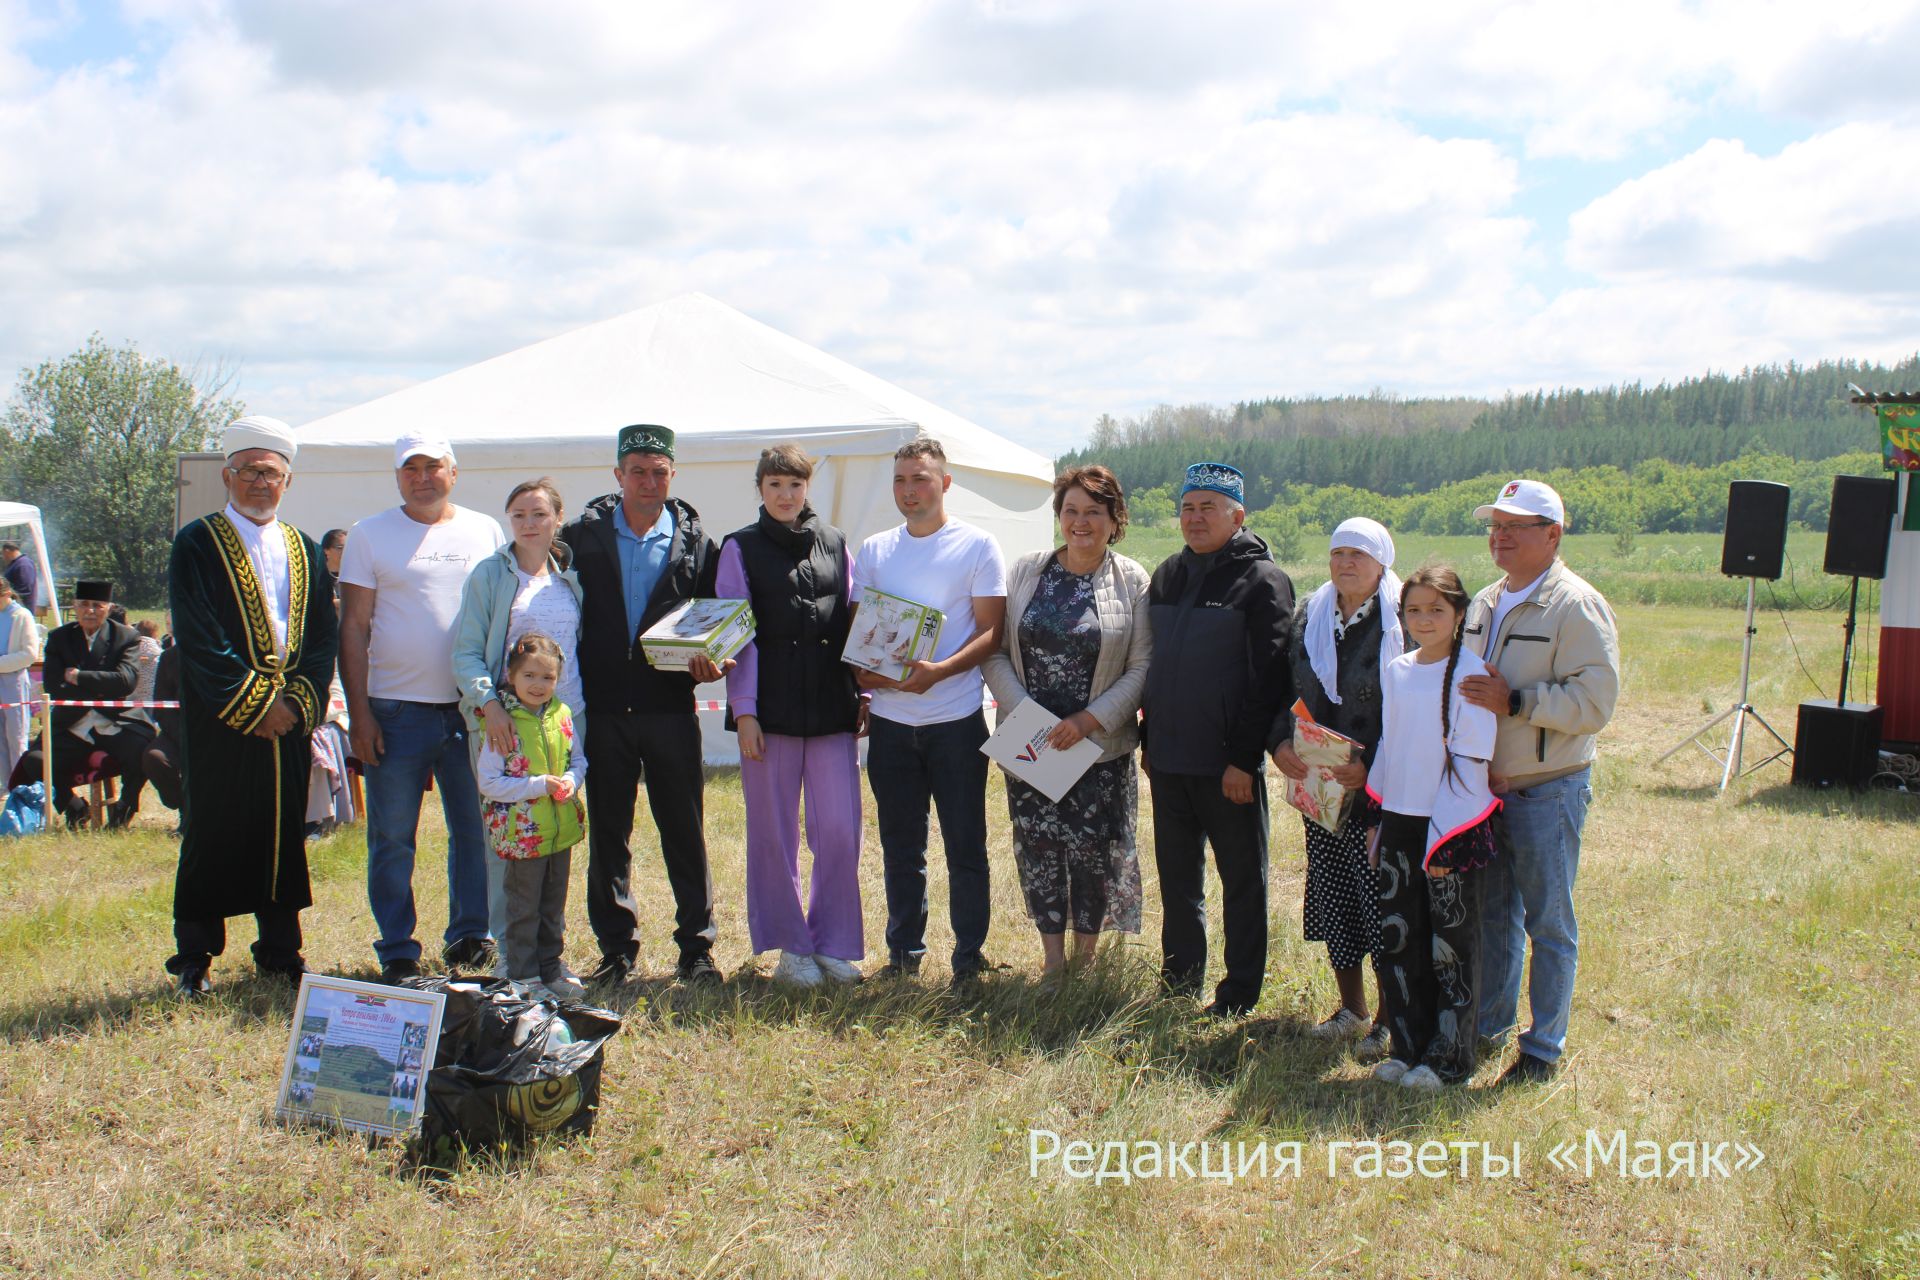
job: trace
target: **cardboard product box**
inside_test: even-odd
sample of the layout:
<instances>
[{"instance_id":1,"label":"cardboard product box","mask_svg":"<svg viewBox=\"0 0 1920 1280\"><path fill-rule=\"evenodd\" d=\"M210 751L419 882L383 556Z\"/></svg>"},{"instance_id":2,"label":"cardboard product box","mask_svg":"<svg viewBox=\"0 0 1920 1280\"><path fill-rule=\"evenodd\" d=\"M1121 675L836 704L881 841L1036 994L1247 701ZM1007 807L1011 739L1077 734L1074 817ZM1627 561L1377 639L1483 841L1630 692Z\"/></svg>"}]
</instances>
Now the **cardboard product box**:
<instances>
[{"instance_id":1,"label":"cardboard product box","mask_svg":"<svg viewBox=\"0 0 1920 1280\"><path fill-rule=\"evenodd\" d=\"M681 603L640 636L645 658L655 668L685 670L696 654L703 654L717 665L736 654L754 637L754 620L748 600L742 599L692 598Z\"/></svg>"}]
</instances>

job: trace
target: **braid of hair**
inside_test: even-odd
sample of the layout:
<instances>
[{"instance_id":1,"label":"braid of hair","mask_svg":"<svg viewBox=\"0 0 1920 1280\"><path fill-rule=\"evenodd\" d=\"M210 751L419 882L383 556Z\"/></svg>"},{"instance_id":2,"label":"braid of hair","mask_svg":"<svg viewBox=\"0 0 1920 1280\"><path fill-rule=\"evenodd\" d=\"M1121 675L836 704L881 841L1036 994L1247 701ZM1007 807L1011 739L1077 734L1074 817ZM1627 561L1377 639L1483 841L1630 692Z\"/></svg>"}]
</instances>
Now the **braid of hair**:
<instances>
[{"instance_id":1,"label":"braid of hair","mask_svg":"<svg viewBox=\"0 0 1920 1280\"><path fill-rule=\"evenodd\" d=\"M1462 646L1464 614L1460 614L1456 619L1456 623L1451 640L1449 656L1444 671L1440 702L1440 710L1443 734L1443 779L1450 781L1458 780L1449 743L1451 732L1451 691Z\"/></svg>"}]
</instances>

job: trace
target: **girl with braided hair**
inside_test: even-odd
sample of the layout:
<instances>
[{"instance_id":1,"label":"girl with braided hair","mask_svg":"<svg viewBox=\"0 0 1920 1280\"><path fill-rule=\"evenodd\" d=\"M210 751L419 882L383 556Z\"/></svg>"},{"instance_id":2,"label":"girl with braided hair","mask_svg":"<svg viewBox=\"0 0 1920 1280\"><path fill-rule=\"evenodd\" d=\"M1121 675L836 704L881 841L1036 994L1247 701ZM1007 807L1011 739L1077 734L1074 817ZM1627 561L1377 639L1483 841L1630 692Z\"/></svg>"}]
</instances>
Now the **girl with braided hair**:
<instances>
[{"instance_id":1,"label":"girl with braided hair","mask_svg":"<svg viewBox=\"0 0 1920 1280\"><path fill-rule=\"evenodd\" d=\"M1376 1079L1427 1090L1467 1080L1475 1066L1477 1003L1476 965L1480 920L1480 877L1471 873L1494 858L1490 821L1500 802L1489 791L1488 770L1498 725L1492 712L1467 702L1460 692L1460 680L1486 672L1485 661L1460 644L1468 596L1453 569L1428 565L1404 582L1399 610L1405 633L1419 648L1391 661L1383 673L1383 732L1366 788L1374 805L1370 857L1376 862L1380 899L1381 950L1378 954L1382 1002L1391 1042L1390 1057L1374 1069Z\"/></svg>"}]
</instances>

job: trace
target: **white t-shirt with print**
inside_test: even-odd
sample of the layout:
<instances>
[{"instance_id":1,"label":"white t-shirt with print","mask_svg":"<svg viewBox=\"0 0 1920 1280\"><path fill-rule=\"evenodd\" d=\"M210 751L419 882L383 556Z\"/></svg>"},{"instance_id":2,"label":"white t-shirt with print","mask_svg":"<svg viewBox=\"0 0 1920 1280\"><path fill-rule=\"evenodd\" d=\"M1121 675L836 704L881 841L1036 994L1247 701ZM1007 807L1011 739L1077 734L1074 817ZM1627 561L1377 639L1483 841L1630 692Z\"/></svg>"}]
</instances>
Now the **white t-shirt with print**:
<instances>
[{"instance_id":1,"label":"white t-shirt with print","mask_svg":"<svg viewBox=\"0 0 1920 1280\"><path fill-rule=\"evenodd\" d=\"M576 717L583 712L582 689L577 660L580 607L568 583L556 573L548 572L535 577L514 565L519 585L510 608L507 641L508 653L521 637L530 632L544 633L558 644L563 654L563 669L554 694Z\"/></svg>"},{"instance_id":2,"label":"white t-shirt with print","mask_svg":"<svg viewBox=\"0 0 1920 1280\"><path fill-rule=\"evenodd\" d=\"M402 508L393 508L357 522L350 531L342 557L340 577L342 583L375 590L368 673L368 696L425 703L457 702L460 694L452 670L453 632L466 579L475 565L507 542L498 522L487 515L455 506L450 520L428 526L411 519Z\"/></svg>"},{"instance_id":3,"label":"white t-shirt with print","mask_svg":"<svg viewBox=\"0 0 1920 1280\"><path fill-rule=\"evenodd\" d=\"M925 537L912 537L904 524L867 538L855 556L851 597L857 602L868 587L940 610L946 618L932 660L943 661L961 649L974 633L973 598L1006 597L1005 561L996 541L980 528L950 517L937 531ZM962 720L983 706L983 679L977 667L942 681L922 695L884 689L872 693L871 713L898 723L921 726Z\"/></svg>"}]
</instances>

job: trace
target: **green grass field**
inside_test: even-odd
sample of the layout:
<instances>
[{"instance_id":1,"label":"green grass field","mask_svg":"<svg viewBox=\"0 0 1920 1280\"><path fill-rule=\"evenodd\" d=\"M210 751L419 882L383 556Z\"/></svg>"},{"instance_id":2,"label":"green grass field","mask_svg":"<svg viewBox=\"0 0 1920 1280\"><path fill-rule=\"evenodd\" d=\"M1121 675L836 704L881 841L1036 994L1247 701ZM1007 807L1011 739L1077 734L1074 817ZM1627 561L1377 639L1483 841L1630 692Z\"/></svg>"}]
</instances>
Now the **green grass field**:
<instances>
[{"instance_id":1,"label":"green grass field","mask_svg":"<svg viewBox=\"0 0 1920 1280\"><path fill-rule=\"evenodd\" d=\"M930 963L918 983L794 995L773 988L744 948L741 793L729 770L712 774L707 801L725 989L694 994L669 986L671 905L643 815L635 871L646 920L641 976L614 1001L629 1023L609 1047L602 1110L592 1139L473 1162L446 1180L409 1175L394 1147L271 1123L291 1001L249 978L250 921L238 921L210 1003L183 1007L165 985L173 846L157 813L126 835L48 836L0 846L0 1273L27 1276L980 1276L1291 1275L1912 1276L1920 1273L1920 1015L1913 795L1803 793L1776 762L1719 796L1704 758L1653 759L1732 697L1740 635L1726 609L1623 605L1626 696L1603 741L1580 876L1582 963L1566 1071L1544 1089L1492 1090L1493 1060L1467 1089L1412 1097L1300 1033L1334 1007L1323 949L1299 941L1302 836L1289 810L1275 816L1270 981L1255 1017L1224 1027L1154 992L1158 907L1149 855L1145 934L1118 947L1095 977L1052 992L1036 985L1040 949L1021 908L997 782L990 800L997 910L988 953L1005 965L974 999L945 994L944 879L935 865ZM1029 1129L1095 1142L1302 1142L1300 1177L1107 1181L1029 1174ZM1589 1131L1655 1143L1744 1141L1766 1153L1759 1168L1708 1177L1581 1176L1552 1168L1548 1152ZM356 828L318 846L307 955L313 967L365 978L373 969ZM1478 1141L1522 1153L1516 1177L1329 1177L1329 1143ZM1754 701L1787 734L1807 685L1777 618L1761 618ZM879 943L884 916L870 806L863 880L870 947ZM1834 649L1835 614L1794 614L1801 651ZM444 877L430 864L416 877L424 926L444 920ZM576 961L592 955L578 877L570 927Z\"/></svg>"}]
</instances>

